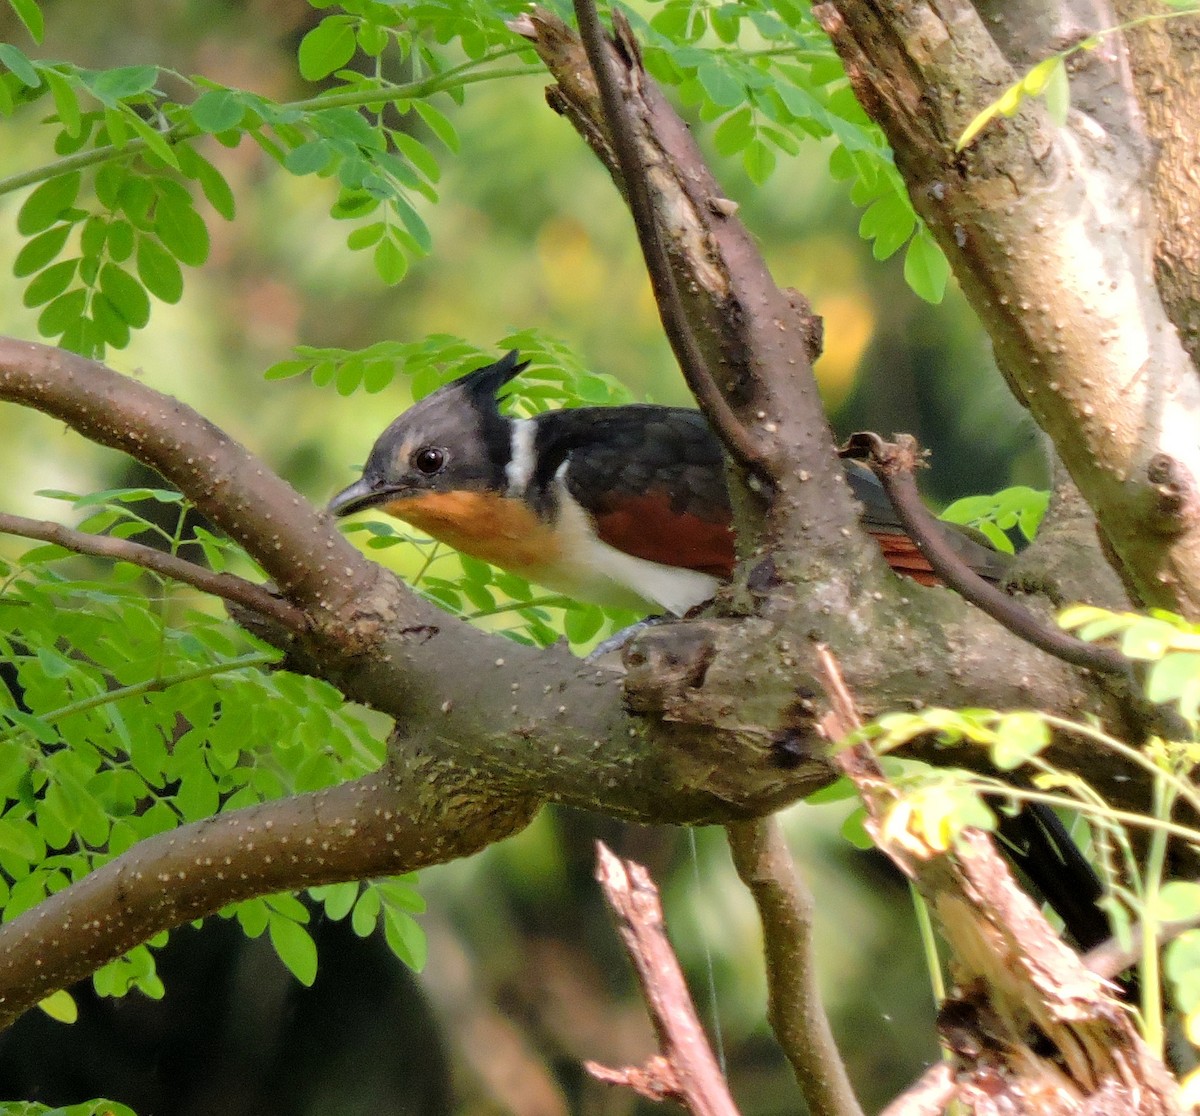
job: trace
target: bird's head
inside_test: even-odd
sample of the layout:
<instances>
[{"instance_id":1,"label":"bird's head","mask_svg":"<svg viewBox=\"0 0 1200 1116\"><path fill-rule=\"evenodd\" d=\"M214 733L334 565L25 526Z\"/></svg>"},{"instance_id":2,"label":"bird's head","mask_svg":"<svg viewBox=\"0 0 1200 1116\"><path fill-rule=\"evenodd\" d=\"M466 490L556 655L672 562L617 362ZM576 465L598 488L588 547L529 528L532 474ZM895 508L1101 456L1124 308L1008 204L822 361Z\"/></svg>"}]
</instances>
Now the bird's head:
<instances>
[{"instance_id":1,"label":"bird's head","mask_svg":"<svg viewBox=\"0 0 1200 1116\"><path fill-rule=\"evenodd\" d=\"M327 509L335 515L342 516L371 507L385 507L437 493L498 490L504 487L505 468L511 452L510 420L500 414L496 399L497 391L526 367L514 349L497 362L478 369L432 393L398 417L379 437L370 452L361 478L334 496Z\"/></svg>"}]
</instances>

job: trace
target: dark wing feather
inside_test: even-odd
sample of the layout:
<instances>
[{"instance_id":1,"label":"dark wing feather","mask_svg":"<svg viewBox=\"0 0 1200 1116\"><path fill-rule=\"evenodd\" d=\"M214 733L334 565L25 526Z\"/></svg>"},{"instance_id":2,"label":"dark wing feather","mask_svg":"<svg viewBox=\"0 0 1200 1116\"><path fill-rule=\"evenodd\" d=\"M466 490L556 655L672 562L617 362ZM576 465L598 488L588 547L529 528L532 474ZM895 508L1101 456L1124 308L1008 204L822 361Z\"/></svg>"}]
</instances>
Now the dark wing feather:
<instances>
[{"instance_id":1,"label":"dark wing feather","mask_svg":"<svg viewBox=\"0 0 1200 1116\"><path fill-rule=\"evenodd\" d=\"M622 551L647 560L729 578L735 554L722 451L702 416L694 410L635 405L615 408L588 408L541 415L536 446L540 475L534 480L545 489L564 460L568 463L565 481L569 495L591 515L599 538Z\"/></svg>"}]
</instances>

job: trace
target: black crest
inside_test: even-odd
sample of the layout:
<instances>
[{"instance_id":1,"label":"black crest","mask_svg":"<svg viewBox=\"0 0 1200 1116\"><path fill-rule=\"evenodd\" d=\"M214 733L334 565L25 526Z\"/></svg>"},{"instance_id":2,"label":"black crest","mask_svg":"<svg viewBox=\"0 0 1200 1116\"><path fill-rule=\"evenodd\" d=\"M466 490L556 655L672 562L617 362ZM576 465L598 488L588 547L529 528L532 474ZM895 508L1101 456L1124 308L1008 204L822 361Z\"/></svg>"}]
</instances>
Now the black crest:
<instances>
[{"instance_id":1,"label":"black crest","mask_svg":"<svg viewBox=\"0 0 1200 1116\"><path fill-rule=\"evenodd\" d=\"M460 379L457 384L467 391L476 403L494 401L501 388L513 379L529 365L530 361L519 361L519 351L511 350L498 361L475 370Z\"/></svg>"}]
</instances>

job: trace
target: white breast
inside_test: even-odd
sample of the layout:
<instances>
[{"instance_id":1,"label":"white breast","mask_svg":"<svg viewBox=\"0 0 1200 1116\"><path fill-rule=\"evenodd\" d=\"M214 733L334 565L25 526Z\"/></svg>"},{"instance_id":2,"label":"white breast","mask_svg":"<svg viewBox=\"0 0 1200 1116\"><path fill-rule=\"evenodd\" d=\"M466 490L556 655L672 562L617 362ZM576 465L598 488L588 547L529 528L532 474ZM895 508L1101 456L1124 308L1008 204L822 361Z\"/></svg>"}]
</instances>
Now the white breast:
<instances>
[{"instance_id":1,"label":"white breast","mask_svg":"<svg viewBox=\"0 0 1200 1116\"><path fill-rule=\"evenodd\" d=\"M570 495L564 482L565 462L554 479L558 513L556 527L562 543L560 560L538 571L536 580L550 588L577 599L607 606L669 612L681 616L714 596L721 583L716 577L699 571L665 565L627 554L601 540L596 534L590 516Z\"/></svg>"}]
</instances>

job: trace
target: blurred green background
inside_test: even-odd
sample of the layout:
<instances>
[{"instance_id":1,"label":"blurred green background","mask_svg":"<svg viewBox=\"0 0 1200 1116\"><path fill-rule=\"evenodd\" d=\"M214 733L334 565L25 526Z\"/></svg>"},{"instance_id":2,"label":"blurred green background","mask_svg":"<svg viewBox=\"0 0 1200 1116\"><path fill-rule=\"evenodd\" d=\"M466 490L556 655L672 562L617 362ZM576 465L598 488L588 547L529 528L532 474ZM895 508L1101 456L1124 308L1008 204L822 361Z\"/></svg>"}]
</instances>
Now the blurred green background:
<instances>
[{"instance_id":1,"label":"blurred green background","mask_svg":"<svg viewBox=\"0 0 1200 1116\"><path fill-rule=\"evenodd\" d=\"M564 811L546 811L526 833L469 861L425 872L431 964L419 977L403 972L379 942L358 942L342 924L317 924L322 970L311 991L296 986L264 942L246 942L224 922L176 934L162 957L166 1001L84 1002L84 1019L68 1029L33 1014L0 1039L0 1098L29 1097L59 1104L105 1094L147 1113L632 1113L651 1107L586 1080L581 1061L638 1062L652 1051L652 1036L590 873L595 836L646 862L664 887L669 923L706 1018L718 1016L735 1095L746 1116L804 1110L765 1026L757 924L716 830L698 833L696 863L682 830L643 830ZM108 363L186 401L247 445L317 503L347 482L379 430L408 403L403 386L346 399L301 379L265 383L261 373L298 343L355 347L446 330L488 347L510 330L535 326L570 343L593 369L620 377L639 399L688 402L664 340L627 216L608 177L567 124L545 108L539 78L473 86L462 109L444 102L462 136L462 154L445 158L440 205L423 207L435 248L395 289L383 289L365 255L345 250L346 227L329 219L330 183L286 176L253 145L207 151L235 186L239 216L230 224L211 213L212 254L177 306L155 305L151 325ZM880 265L855 234L859 215L826 172L827 150L812 142L760 191L733 165L714 166L782 284L802 290L825 319L825 351L817 370L836 430L911 431L934 453L925 486L933 503L1018 482L1043 486L1045 468L1034 427L1006 394L978 325L953 288L940 307L924 305L904 287L899 257ZM878 1108L935 1057L932 1002L906 888L877 857L855 851L839 836L843 808L797 806L785 818L798 860L816 893L823 988L865 1107ZM98 67L148 61L286 99L312 93L295 72L295 45L320 14L303 1L47 0L47 42L36 53ZM41 487L85 492L140 481L129 462L24 409L0 407L0 468L8 479L5 510L54 518L63 506L33 495ZM1 124L0 176L27 169L53 157L27 115ZM34 339L36 313L22 308L20 283L0 274L0 330ZM15 255L18 194L1 199L0 255ZM28 50L25 33L6 15L0 33Z\"/></svg>"}]
</instances>

